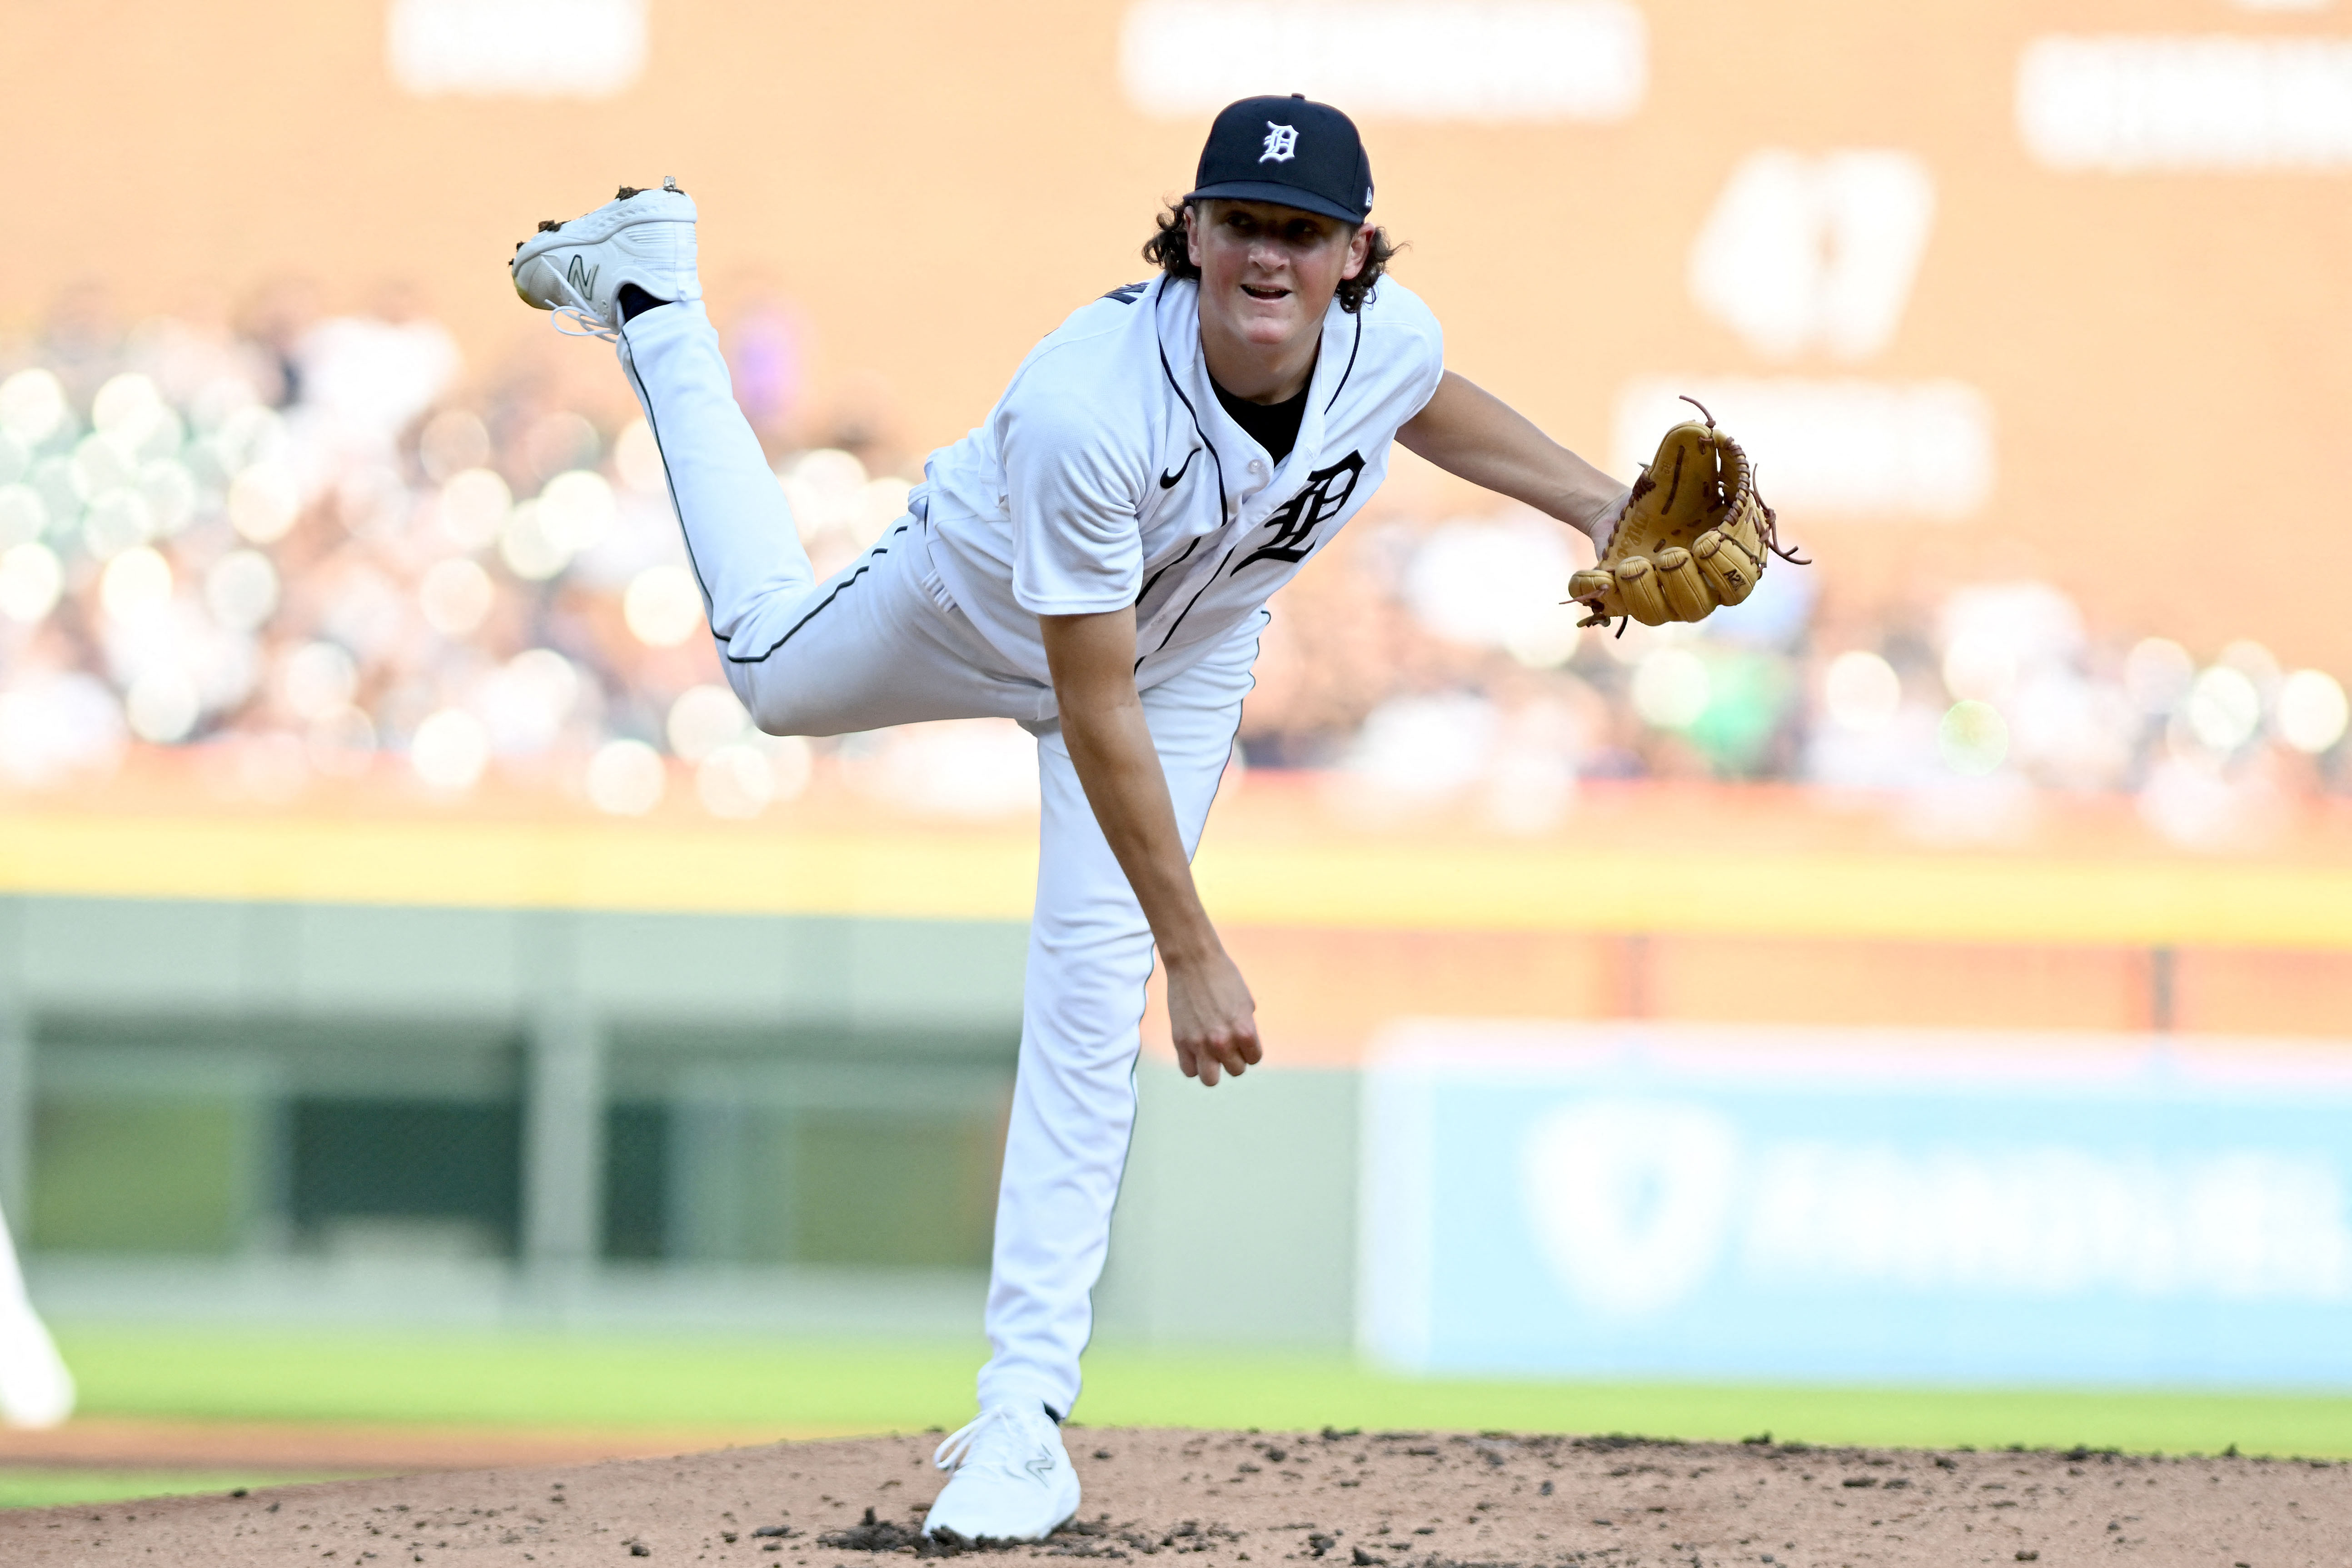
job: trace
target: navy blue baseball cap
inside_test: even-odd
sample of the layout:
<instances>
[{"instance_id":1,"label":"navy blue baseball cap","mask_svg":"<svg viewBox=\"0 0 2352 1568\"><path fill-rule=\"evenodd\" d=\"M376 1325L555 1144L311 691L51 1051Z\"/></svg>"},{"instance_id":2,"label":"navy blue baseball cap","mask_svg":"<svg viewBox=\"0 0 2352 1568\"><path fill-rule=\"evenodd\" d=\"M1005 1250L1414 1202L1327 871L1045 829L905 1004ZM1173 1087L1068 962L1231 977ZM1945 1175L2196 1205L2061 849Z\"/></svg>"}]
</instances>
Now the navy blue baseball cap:
<instances>
[{"instance_id":1,"label":"navy blue baseball cap","mask_svg":"<svg viewBox=\"0 0 2352 1568\"><path fill-rule=\"evenodd\" d=\"M1200 160L1195 188L1184 199L1229 199L1276 203L1359 224L1365 220L1372 205L1373 185L1368 159L1354 122L1338 109L1295 94L1246 99L1229 105L1215 117Z\"/></svg>"}]
</instances>

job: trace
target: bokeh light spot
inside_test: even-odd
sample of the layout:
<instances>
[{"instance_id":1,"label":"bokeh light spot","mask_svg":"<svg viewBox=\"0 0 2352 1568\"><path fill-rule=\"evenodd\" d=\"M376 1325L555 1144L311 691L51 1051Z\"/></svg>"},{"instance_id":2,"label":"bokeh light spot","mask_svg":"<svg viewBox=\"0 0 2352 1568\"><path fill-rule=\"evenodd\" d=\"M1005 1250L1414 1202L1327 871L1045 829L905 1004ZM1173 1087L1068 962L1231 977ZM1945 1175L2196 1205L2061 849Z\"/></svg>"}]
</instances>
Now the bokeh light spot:
<instances>
[{"instance_id":1,"label":"bokeh light spot","mask_svg":"<svg viewBox=\"0 0 2352 1568\"><path fill-rule=\"evenodd\" d=\"M569 556L593 548L610 531L616 516L616 503L609 482L593 470L574 469L558 475L543 488L538 502L541 527Z\"/></svg>"},{"instance_id":2,"label":"bokeh light spot","mask_svg":"<svg viewBox=\"0 0 2352 1568\"><path fill-rule=\"evenodd\" d=\"M2259 731L2262 715L2261 696L2253 680L2241 669L2218 664L2200 672L2191 684L2181 710L2190 733L2200 744L2216 752L2229 752L2246 743Z\"/></svg>"},{"instance_id":3,"label":"bokeh light spot","mask_svg":"<svg viewBox=\"0 0 2352 1568\"><path fill-rule=\"evenodd\" d=\"M1902 697L1899 676L1883 657L1867 650L1850 650L1832 658L1823 676L1823 699L1832 721L1848 730L1865 732L1882 728L1895 717Z\"/></svg>"},{"instance_id":4,"label":"bokeh light spot","mask_svg":"<svg viewBox=\"0 0 2352 1568\"><path fill-rule=\"evenodd\" d=\"M47 527L47 509L37 491L25 484L0 485L0 550L41 539Z\"/></svg>"},{"instance_id":5,"label":"bokeh light spot","mask_svg":"<svg viewBox=\"0 0 2352 1568\"><path fill-rule=\"evenodd\" d=\"M743 706L730 689L714 683L690 687L671 704L664 729L671 752L686 761L698 763L724 746L742 741L751 731L751 720Z\"/></svg>"},{"instance_id":6,"label":"bokeh light spot","mask_svg":"<svg viewBox=\"0 0 2352 1568\"><path fill-rule=\"evenodd\" d=\"M2275 704L2274 723L2281 741L2297 751L2315 754L2329 750L2342 739L2352 715L2343 686L2327 673L2315 669L2299 669L2284 678Z\"/></svg>"},{"instance_id":7,"label":"bokeh light spot","mask_svg":"<svg viewBox=\"0 0 2352 1568\"><path fill-rule=\"evenodd\" d=\"M0 553L0 615L25 626L37 624L49 615L59 599L63 584L63 566L53 551L37 541L17 544Z\"/></svg>"},{"instance_id":8,"label":"bokeh light spot","mask_svg":"<svg viewBox=\"0 0 2352 1568\"><path fill-rule=\"evenodd\" d=\"M466 637L481 626L494 605L496 589L488 573L471 558L459 556L443 560L427 570L418 584L420 612L430 627L443 637L454 639Z\"/></svg>"},{"instance_id":9,"label":"bokeh light spot","mask_svg":"<svg viewBox=\"0 0 2352 1568\"><path fill-rule=\"evenodd\" d=\"M411 764L421 780L436 790L456 794L470 788L479 780L487 765L490 749L487 729L476 716L458 709L441 709L420 722L410 743Z\"/></svg>"},{"instance_id":10,"label":"bokeh light spot","mask_svg":"<svg viewBox=\"0 0 2352 1568\"><path fill-rule=\"evenodd\" d=\"M1710 680L1705 662L1696 654L1685 648L1667 647L1648 654L1635 668L1631 693L1635 710L1645 721L1658 728L1681 730L1696 722L1706 710L1710 698Z\"/></svg>"},{"instance_id":11,"label":"bokeh light spot","mask_svg":"<svg viewBox=\"0 0 2352 1568\"><path fill-rule=\"evenodd\" d=\"M633 636L647 646L661 647L677 647L688 641L705 624L705 612L698 587L688 568L675 565L659 565L642 570L630 581L623 598L624 619Z\"/></svg>"},{"instance_id":12,"label":"bokeh light spot","mask_svg":"<svg viewBox=\"0 0 2352 1568\"><path fill-rule=\"evenodd\" d=\"M267 556L255 550L236 550L223 556L206 571L203 591L206 606L215 620L229 629L247 633L259 628L275 613L280 594L277 570Z\"/></svg>"},{"instance_id":13,"label":"bokeh light spot","mask_svg":"<svg viewBox=\"0 0 2352 1568\"><path fill-rule=\"evenodd\" d=\"M1982 776L1995 772L2007 758L2010 743L2009 725L1998 709L1985 701L1966 698L1953 705L1943 717L1937 735L1939 752L1948 769L1967 776Z\"/></svg>"},{"instance_id":14,"label":"bokeh light spot","mask_svg":"<svg viewBox=\"0 0 2352 1568\"><path fill-rule=\"evenodd\" d=\"M511 493L504 479L497 473L482 467L460 471L446 481L440 491L437 510L438 524L444 536L465 549L472 550L485 548L499 540L512 503Z\"/></svg>"},{"instance_id":15,"label":"bokeh light spot","mask_svg":"<svg viewBox=\"0 0 2352 1568\"><path fill-rule=\"evenodd\" d=\"M35 367L17 372L0 383L0 427L29 447L37 447L65 426L70 412L62 384L54 374L44 368Z\"/></svg>"},{"instance_id":16,"label":"bokeh light spot","mask_svg":"<svg viewBox=\"0 0 2352 1568\"><path fill-rule=\"evenodd\" d=\"M264 545L282 538L290 531L299 513L300 500L299 488L291 471L277 464L263 461L243 469L231 482L226 499L229 521L239 536L251 542Z\"/></svg>"},{"instance_id":17,"label":"bokeh light spot","mask_svg":"<svg viewBox=\"0 0 2352 1568\"><path fill-rule=\"evenodd\" d=\"M500 559L516 577L531 582L546 581L559 574L569 563L572 552L567 544L549 527L550 521L541 501L524 501L509 510L498 541Z\"/></svg>"},{"instance_id":18,"label":"bokeh light spot","mask_svg":"<svg viewBox=\"0 0 2352 1568\"><path fill-rule=\"evenodd\" d=\"M658 752L640 741L617 738L600 746L589 762L585 783L589 800L598 810L615 816L643 816L658 805L667 787L667 773Z\"/></svg>"},{"instance_id":19,"label":"bokeh light spot","mask_svg":"<svg viewBox=\"0 0 2352 1568\"><path fill-rule=\"evenodd\" d=\"M358 687L359 671L350 654L335 644L314 640L289 654L278 668L278 689L289 711L311 725L350 705Z\"/></svg>"},{"instance_id":20,"label":"bokeh light spot","mask_svg":"<svg viewBox=\"0 0 2352 1568\"><path fill-rule=\"evenodd\" d=\"M121 622L134 622L160 612L171 598L173 584L172 568L162 553L143 546L121 552L109 563L100 579L100 602L108 616Z\"/></svg>"},{"instance_id":21,"label":"bokeh light spot","mask_svg":"<svg viewBox=\"0 0 2352 1568\"><path fill-rule=\"evenodd\" d=\"M173 744L186 739L193 731L202 712L201 696L194 682L187 673L175 668L160 668L142 672L125 693L125 716L131 731L142 740L155 744Z\"/></svg>"}]
</instances>

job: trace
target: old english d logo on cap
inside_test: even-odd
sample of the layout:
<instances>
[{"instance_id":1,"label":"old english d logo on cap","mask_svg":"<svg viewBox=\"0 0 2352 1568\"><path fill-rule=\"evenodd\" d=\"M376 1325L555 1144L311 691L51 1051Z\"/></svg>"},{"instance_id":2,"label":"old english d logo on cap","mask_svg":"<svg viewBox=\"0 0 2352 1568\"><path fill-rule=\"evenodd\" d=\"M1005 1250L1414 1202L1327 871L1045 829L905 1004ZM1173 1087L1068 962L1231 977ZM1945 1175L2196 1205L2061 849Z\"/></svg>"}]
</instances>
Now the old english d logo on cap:
<instances>
[{"instance_id":1,"label":"old english d logo on cap","mask_svg":"<svg viewBox=\"0 0 2352 1568\"><path fill-rule=\"evenodd\" d=\"M1355 124L1339 109L1293 95L1247 99L1227 106L1215 119L1202 153L1195 187L1185 199L1232 199L1276 203L1357 224L1369 216L1373 184L1367 157Z\"/></svg>"}]
</instances>

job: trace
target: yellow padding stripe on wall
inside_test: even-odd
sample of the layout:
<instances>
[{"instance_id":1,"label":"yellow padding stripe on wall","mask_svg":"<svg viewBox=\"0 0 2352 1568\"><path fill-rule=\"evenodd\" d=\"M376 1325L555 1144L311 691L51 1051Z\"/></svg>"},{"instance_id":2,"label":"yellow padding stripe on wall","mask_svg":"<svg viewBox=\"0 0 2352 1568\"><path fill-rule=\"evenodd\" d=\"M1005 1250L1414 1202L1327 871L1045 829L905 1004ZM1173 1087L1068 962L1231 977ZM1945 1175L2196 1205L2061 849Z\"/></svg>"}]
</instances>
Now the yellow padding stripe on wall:
<instances>
[{"instance_id":1,"label":"yellow padding stripe on wall","mask_svg":"<svg viewBox=\"0 0 2352 1568\"><path fill-rule=\"evenodd\" d=\"M1262 923L1340 928L1468 929L1761 935L1960 942L2352 948L2352 872L2273 865L2032 860L1989 856L1829 853L1812 855L1622 854L1549 848L1254 848L1202 854L1198 879L1213 914Z\"/></svg>"},{"instance_id":2,"label":"yellow padding stripe on wall","mask_svg":"<svg viewBox=\"0 0 2352 1568\"><path fill-rule=\"evenodd\" d=\"M178 900L292 901L417 906L809 914L963 920L1025 920L1034 890L1035 847L1026 837L940 834L793 836L617 826L478 823L340 822L46 817L0 820L0 889L20 893Z\"/></svg>"},{"instance_id":3,"label":"yellow padding stripe on wall","mask_svg":"<svg viewBox=\"0 0 2352 1568\"><path fill-rule=\"evenodd\" d=\"M1968 854L1618 855L1557 845L1277 844L1244 838L1204 849L1197 869L1203 895L1217 919L1254 924L1349 929L1638 931L1977 942L2352 948L2352 870L2264 863L2135 860L2071 862ZM0 816L0 893L143 899L1018 921L1028 915L1036 850L1027 828L804 834L627 826L68 816Z\"/></svg>"}]
</instances>

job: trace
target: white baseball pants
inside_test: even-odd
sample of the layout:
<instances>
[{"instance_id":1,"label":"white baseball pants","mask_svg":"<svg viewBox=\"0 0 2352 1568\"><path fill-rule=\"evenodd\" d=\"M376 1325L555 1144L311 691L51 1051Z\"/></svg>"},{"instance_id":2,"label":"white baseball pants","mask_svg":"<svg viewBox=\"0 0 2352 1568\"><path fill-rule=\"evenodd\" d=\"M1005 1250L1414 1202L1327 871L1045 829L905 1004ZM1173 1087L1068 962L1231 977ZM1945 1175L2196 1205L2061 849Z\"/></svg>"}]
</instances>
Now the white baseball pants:
<instances>
[{"instance_id":1,"label":"white baseball pants","mask_svg":"<svg viewBox=\"0 0 2352 1568\"><path fill-rule=\"evenodd\" d=\"M1135 1112L1134 1068L1154 946L1144 917L1095 819L1058 730L1049 689L1007 671L955 606L931 567L919 524L905 519L857 562L824 584L816 584L779 486L732 396L728 370L702 304L689 301L647 310L624 329L619 354L657 440L728 680L766 731L826 735L935 719L998 716L1018 719L1038 737L1042 815L1038 882L1025 971L1023 1033L998 1204L986 1326L994 1353L978 1380L981 1405L1034 1398L1062 1416L1071 1412ZM1256 649L1256 621L1211 657L1141 694L1188 855L1194 850L1232 747Z\"/></svg>"}]
</instances>

